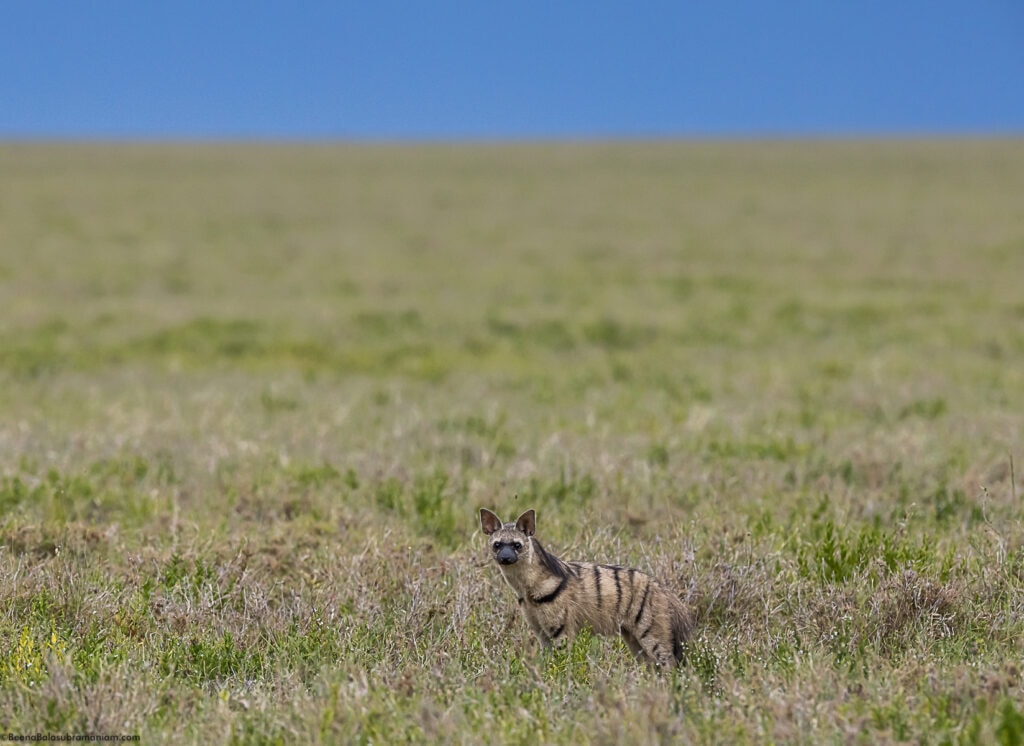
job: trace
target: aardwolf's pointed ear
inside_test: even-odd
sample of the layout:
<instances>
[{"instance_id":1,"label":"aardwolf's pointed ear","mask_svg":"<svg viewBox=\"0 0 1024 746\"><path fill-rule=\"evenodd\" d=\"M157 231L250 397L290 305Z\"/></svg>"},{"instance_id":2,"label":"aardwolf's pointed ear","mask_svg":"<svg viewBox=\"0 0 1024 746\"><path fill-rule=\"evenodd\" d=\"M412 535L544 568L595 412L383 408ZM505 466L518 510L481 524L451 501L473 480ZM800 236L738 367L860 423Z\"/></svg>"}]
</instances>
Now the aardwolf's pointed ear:
<instances>
[{"instance_id":1,"label":"aardwolf's pointed ear","mask_svg":"<svg viewBox=\"0 0 1024 746\"><path fill-rule=\"evenodd\" d=\"M522 514L517 520L516 524L516 528L524 533L528 536L533 536L535 532L535 511L531 509Z\"/></svg>"},{"instance_id":2,"label":"aardwolf's pointed ear","mask_svg":"<svg viewBox=\"0 0 1024 746\"><path fill-rule=\"evenodd\" d=\"M499 530L502 526L502 522L496 514L485 508L480 508L481 527L485 535L490 535Z\"/></svg>"}]
</instances>

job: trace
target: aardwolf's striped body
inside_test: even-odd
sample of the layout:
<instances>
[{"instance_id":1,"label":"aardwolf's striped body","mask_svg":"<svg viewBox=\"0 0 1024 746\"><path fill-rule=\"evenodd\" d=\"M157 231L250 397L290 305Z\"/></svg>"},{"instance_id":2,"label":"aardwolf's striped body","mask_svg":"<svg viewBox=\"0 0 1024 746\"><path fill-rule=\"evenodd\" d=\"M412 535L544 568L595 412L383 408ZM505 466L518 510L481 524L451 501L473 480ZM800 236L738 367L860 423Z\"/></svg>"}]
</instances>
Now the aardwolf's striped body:
<instances>
[{"instance_id":1,"label":"aardwolf's striped body","mask_svg":"<svg viewBox=\"0 0 1024 746\"><path fill-rule=\"evenodd\" d=\"M535 515L533 510L527 511L514 523L504 523L491 511L481 508L481 525L505 579L515 592L530 627L545 645L571 637L584 626L589 626L595 633L607 635L620 634L636 656L662 667L674 667L682 661L685 644L693 630L692 614L678 597L661 586L647 574L631 568L582 562L565 562L546 550L534 537Z\"/></svg>"}]
</instances>

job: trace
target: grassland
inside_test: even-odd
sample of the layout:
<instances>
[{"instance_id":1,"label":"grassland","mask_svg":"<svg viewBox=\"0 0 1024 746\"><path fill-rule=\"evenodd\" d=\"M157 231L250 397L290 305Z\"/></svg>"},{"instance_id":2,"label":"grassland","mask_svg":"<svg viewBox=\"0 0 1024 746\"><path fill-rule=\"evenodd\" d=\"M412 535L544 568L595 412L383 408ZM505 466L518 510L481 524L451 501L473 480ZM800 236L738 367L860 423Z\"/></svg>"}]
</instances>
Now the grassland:
<instances>
[{"instance_id":1,"label":"grassland","mask_svg":"<svg viewBox=\"0 0 1024 746\"><path fill-rule=\"evenodd\" d=\"M1024 743L1024 141L999 141L692 143L418 146L116 145L0 144L0 727L6 733L140 734L144 743L659 743ZM565 557L629 563L660 576L698 609L701 627L684 668L664 676L635 665L619 642L585 636L549 655L536 650L508 592L486 559L475 513L483 505L507 517L534 506L542 536Z\"/></svg>"}]
</instances>

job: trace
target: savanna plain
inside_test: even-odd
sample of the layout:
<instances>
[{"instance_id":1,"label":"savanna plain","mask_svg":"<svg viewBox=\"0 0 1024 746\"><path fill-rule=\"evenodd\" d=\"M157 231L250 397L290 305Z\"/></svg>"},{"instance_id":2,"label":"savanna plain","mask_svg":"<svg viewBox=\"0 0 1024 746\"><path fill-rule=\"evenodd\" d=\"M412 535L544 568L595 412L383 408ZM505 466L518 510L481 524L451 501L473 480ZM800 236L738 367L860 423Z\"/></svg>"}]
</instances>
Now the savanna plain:
<instances>
[{"instance_id":1,"label":"savanna plain","mask_svg":"<svg viewBox=\"0 0 1024 746\"><path fill-rule=\"evenodd\" d=\"M1024 140L963 140L393 145L0 144L0 725L6 734L139 735L143 743L1024 743ZM699 624L681 669L661 673L634 662L621 641L584 634L554 651L539 650L486 551L477 515L483 505L507 519L536 508L539 539L564 558L633 565L660 578L694 608Z\"/></svg>"}]
</instances>

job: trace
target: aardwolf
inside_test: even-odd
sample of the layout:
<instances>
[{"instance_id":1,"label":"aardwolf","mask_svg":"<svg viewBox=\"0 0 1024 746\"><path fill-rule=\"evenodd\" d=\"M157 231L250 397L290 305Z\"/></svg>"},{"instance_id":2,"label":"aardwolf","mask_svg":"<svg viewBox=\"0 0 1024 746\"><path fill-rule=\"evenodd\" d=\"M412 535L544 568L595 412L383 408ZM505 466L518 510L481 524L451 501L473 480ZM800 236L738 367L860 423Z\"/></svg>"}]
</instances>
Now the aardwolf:
<instances>
[{"instance_id":1,"label":"aardwolf","mask_svg":"<svg viewBox=\"0 0 1024 746\"><path fill-rule=\"evenodd\" d=\"M506 581L516 593L528 623L543 645L548 646L558 640L570 638L583 626L589 626L595 633L608 635L620 633L635 656L664 668L674 667L683 660L685 643L692 633L694 624L691 610L674 594L662 587L647 574L631 568L582 562L565 562L543 548L534 536L536 524L534 509L528 510L513 523L503 523L495 513L482 508L480 512L482 530L488 537L490 549Z\"/></svg>"}]
</instances>

